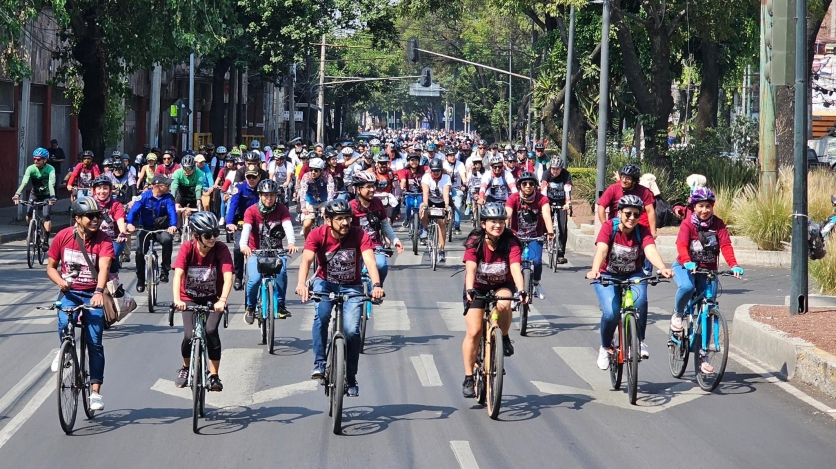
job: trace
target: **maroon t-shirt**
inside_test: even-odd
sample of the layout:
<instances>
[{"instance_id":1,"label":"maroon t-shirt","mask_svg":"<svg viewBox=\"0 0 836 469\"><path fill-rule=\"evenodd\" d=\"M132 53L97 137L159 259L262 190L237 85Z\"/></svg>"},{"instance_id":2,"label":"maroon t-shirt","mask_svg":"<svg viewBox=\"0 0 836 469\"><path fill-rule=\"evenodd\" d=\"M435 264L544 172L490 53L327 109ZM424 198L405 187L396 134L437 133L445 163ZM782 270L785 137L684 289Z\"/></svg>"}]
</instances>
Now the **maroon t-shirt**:
<instances>
[{"instance_id":1,"label":"maroon t-shirt","mask_svg":"<svg viewBox=\"0 0 836 469\"><path fill-rule=\"evenodd\" d=\"M352 226L348 234L340 240L332 235L330 226L324 225L312 230L306 239L304 249L316 253L318 265L316 276L321 279L333 283L343 285L361 285L362 252L366 250L374 250L374 245L369 237L361 228Z\"/></svg>"},{"instance_id":2,"label":"maroon t-shirt","mask_svg":"<svg viewBox=\"0 0 836 469\"><path fill-rule=\"evenodd\" d=\"M412 172L410 167L404 168L397 172L397 176L399 180L407 180L406 191L411 192L416 192L421 193L422 188L421 185L421 180L423 176L429 169L427 166L418 166L415 173Z\"/></svg>"},{"instance_id":3,"label":"maroon t-shirt","mask_svg":"<svg viewBox=\"0 0 836 469\"><path fill-rule=\"evenodd\" d=\"M508 258L503 257L488 248L487 243L483 243L483 255L481 260L478 260L476 253L477 247L470 248L465 251L463 258L463 262L472 261L477 263L477 270L474 284L474 288L481 290L488 290L496 288L504 284L513 283L513 278L511 274L510 265L514 263L520 263L522 250L520 243L516 238L511 238Z\"/></svg>"},{"instance_id":4,"label":"maroon t-shirt","mask_svg":"<svg viewBox=\"0 0 836 469\"><path fill-rule=\"evenodd\" d=\"M79 276L72 280L71 290L80 291L94 291L97 285L97 281L89 267L75 238L75 227L69 227L60 231L53 239L48 252L48 258L61 261L61 275L68 274L68 268L70 264L79 264L81 268ZM84 240L85 248L92 263L98 270L98 261L100 257L114 258L112 238L100 230L93 235Z\"/></svg>"},{"instance_id":5,"label":"maroon t-shirt","mask_svg":"<svg viewBox=\"0 0 836 469\"><path fill-rule=\"evenodd\" d=\"M175 269L179 268L185 270L181 282L181 301L187 302L206 303L207 301L216 302L222 293L223 285L223 273L233 272L233 262L228 246L220 241L216 243L206 256L201 256L196 245L196 241L193 240L183 244L173 265Z\"/></svg>"},{"instance_id":6,"label":"maroon t-shirt","mask_svg":"<svg viewBox=\"0 0 836 469\"><path fill-rule=\"evenodd\" d=\"M545 235L546 231L545 222L542 215L543 207L549 204L549 199L536 191L534 195L534 201L530 204L522 201L520 192L510 194L504 206L512 208L514 212L510 220L510 229L516 233L519 237L539 237ZM524 211L531 212L531 216L537 217L534 222L527 222L523 214Z\"/></svg>"},{"instance_id":7,"label":"maroon t-shirt","mask_svg":"<svg viewBox=\"0 0 836 469\"><path fill-rule=\"evenodd\" d=\"M369 237L375 247L382 246L382 234L371 226L367 217L370 212L376 214L379 220L383 220L387 218L386 210L381 200L376 197L372 199L368 208L363 207L357 199L350 201L350 204L353 210L353 216L351 225L362 229Z\"/></svg>"},{"instance_id":8,"label":"maroon t-shirt","mask_svg":"<svg viewBox=\"0 0 836 469\"><path fill-rule=\"evenodd\" d=\"M617 215L617 208L619 199L625 195L636 195L641 199L645 207L653 205L655 199L652 192L644 186L637 184L630 190L625 193L619 181L611 185L606 189L598 200L597 204L605 208L609 208L608 219L614 219ZM649 229L649 224L647 216L647 210L644 209L639 219L639 224L644 227Z\"/></svg>"},{"instance_id":9,"label":"maroon t-shirt","mask_svg":"<svg viewBox=\"0 0 836 469\"><path fill-rule=\"evenodd\" d=\"M602 242L609 245L608 253L601 266L600 272L617 275L627 275L637 272L642 269L643 255L643 249L647 246L655 243L648 229L644 227L637 226L628 236L618 229L613 239L613 223L609 221L603 224L596 240L596 244ZM635 230L639 230L638 236ZM641 235L641 243L638 242Z\"/></svg>"},{"instance_id":10,"label":"maroon t-shirt","mask_svg":"<svg viewBox=\"0 0 836 469\"><path fill-rule=\"evenodd\" d=\"M110 237L115 239L118 234L118 227L116 223L117 220L125 218L125 213L124 206L119 202L113 199L109 199L105 204L100 201L97 201L100 208L106 216L102 217L99 227L100 230L108 234Z\"/></svg>"},{"instance_id":11,"label":"maroon t-shirt","mask_svg":"<svg viewBox=\"0 0 836 469\"><path fill-rule=\"evenodd\" d=\"M243 220L244 224L250 224L252 227L248 242L249 249L279 249L283 248L283 240L271 234L280 229L283 222L291 220L288 208L285 205L277 203L275 209L265 217L259 210L258 203L247 208L244 214Z\"/></svg>"}]
</instances>

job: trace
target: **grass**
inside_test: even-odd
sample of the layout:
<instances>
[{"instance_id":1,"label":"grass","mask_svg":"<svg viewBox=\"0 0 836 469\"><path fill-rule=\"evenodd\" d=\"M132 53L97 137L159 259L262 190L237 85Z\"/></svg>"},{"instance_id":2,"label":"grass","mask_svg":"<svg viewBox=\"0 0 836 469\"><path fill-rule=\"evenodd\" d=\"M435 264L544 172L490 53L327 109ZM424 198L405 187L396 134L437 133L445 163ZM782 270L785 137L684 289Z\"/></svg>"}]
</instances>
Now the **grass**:
<instances>
[{"instance_id":1,"label":"grass","mask_svg":"<svg viewBox=\"0 0 836 469\"><path fill-rule=\"evenodd\" d=\"M736 230L752 239L761 250L783 250L782 242L789 239L791 232L791 213L792 201L789 193L780 183L773 187L763 187L759 189L752 185L744 187L734 201L735 223Z\"/></svg>"},{"instance_id":2,"label":"grass","mask_svg":"<svg viewBox=\"0 0 836 469\"><path fill-rule=\"evenodd\" d=\"M739 198L742 189L731 189L720 187L715 192L716 200L714 208L714 212L716 216L723 220L732 235L737 234L737 228L736 211L734 205L735 199Z\"/></svg>"},{"instance_id":3,"label":"grass","mask_svg":"<svg viewBox=\"0 0 836 469\"><path fill-rule=\"evenodd\" d=\"M832 237L828 237L825 244L828 254L823 259L814 261L808 261L808 270L809 274L818 286L821 294L831 295L836 294L836 240Z\"/></svg>"}]
</instances>

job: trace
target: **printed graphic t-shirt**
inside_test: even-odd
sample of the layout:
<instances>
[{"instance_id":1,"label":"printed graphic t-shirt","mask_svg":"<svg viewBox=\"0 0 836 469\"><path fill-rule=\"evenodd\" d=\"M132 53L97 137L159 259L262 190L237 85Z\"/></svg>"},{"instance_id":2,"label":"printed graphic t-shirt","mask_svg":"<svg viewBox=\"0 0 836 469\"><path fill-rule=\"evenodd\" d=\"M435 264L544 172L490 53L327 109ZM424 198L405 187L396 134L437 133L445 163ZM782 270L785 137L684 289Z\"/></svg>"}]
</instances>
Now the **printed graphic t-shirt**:
<instances>
[{"instance_id":1,"label":"printed graphic t-shirt","mask_svg":"<svg viewBox=\"0 0 836 469\"><path fill-rule=\"evenodd\" d=\"M206 256L200 256L195 240L183 244L173 265L175 269L179 268L185 270L181 283L181 301L187 302L204 303L208 301L216 302L222 292L223 284L223 272L233 272L233 262L228 246L220 241L216 243Z\"/></svg>"},{"instance_id":2,"label":"printed graphic t-shirt","mask_svg":"<svg viewBox=\"0 0 836 469\"><path fill-rule=\"evenodd\" d=\"M640 230L641 244L635 231L627 235L618 230L614 238L612 237L613 229L612 221L603 224L596 241L596 245L601 242L606 243L610 246L607 256L602 263L600 272L617 275L628 275L638 271L642 268L643 250L647 246L655 243L647 228L639 226L635 228Z\"/></svg>"},{"instance_id":3,"label":"printed graphic t-shirt","mask_svg":"<svg viewBox=\"0 0 836 469\"><path fill-rule=\"evenodd\" d=\"M375 247L382 246L382 238L381 233L374 228L369 221L368 214L373 213L381 221L387 218L386 210L381 200L376 197L372 199L368 208L363 207L357 199L352 200L350 204L353 210L353 216L351 225L361 228L370 238Z\"/></svg>"},{"instance_id":4,"label":"printed graphic t-shirt","mask_svg":"<svg viewBox=\"0 0 836 469\"><path fill-rule=\"evenodd\" d=\"M96 289L97 280L92 273L75 238L75 227L69 227L60 231L54 238L47 253L49 258L61 261L61 272L62 276L68 273L71 264L79 264L81 273L72 281L71 290L80 291L92 291ZM93 235L84 240L85 248L93 264L98 270L98 262L100 257L115 257L114 253L112 239L100 229Z\"/></svg>"},{"instance_id":5,"label":"printed graphic t-shirt","mask_svg":"<svg viewBox=\"0 0 836 469\"><path fill-rule=\"evenodd\" d=\"M348 234L340 240L333 236L328 225L323 225L312 230L306 239L304 249L312 251L316 253L318 265L316 276L325 281L341 285L361 285L362 252L366 250L374 250L374 245L369 237L360 227L351 226Z\"/></svg>"},{"instance_id":6,"label":"printed graphic t-shirt","mask_svg":"<svg viewBox=\"0 0 836 469\"><path fill-rule=\"evenodd\" d=\"M291 220L289 211L286 206L277 203L275 209L270 213L265 216L261 213L257 204L248 207L244 214L243 220L245 224L251 224L252 230L248 242L249 249L281 249L283 245L282 239L274 235L277 231L282 229L282 222Z\"/></svg>"},{"instance_id":7,"label":"printed graphic t-shirt","mask_svg":"<svg viewBox=\"0 0 836 469\"><path fill-rule=\"evenodd\" d=\"M477 263L477 268L474 288L481 290L490 290L496 288L501 285L513 282L513 280L510 269L511 264L521 262L521 245L515 238L510 241L510 246L509 255L507 259L501 256L488 248L487 243L483 243L483 255L481 260L478 260L476 253L477 247L470 248L465 251L463 258L463 262L472 261Z\"/></svg>"}]
</instances>

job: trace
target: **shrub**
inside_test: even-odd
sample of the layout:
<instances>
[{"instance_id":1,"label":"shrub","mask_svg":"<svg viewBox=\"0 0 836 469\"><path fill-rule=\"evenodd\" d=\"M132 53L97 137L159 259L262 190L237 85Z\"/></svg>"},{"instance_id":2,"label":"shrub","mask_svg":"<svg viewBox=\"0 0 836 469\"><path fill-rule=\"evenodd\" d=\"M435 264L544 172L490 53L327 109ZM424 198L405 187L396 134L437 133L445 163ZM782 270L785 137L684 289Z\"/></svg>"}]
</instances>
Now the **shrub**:
<instances>
[{"instance_id":1,"label":"shrub","mask_svg":"<svg viewBox=\"0 0 836 469\"><path fill-rule=\"evenodd\" d=\"M595 168L567 168L572 177L573 186L572 197L576 200L585 200L593 207L596 200L595 189L597 172Z\"/></svg>"},{"instance_id":2,"label":"shrub","mask_svg":"<svg viewBox=\"0 0 836 469\"><path fill-rule=\"evenodd\" d=\"M740 197L741 189L730 189L721 187L715 191L716 200L714 208L714 214L725 222L731 234L737 234L738 230L737 226L736 213L734 206L734 201Z\"/></svg>"},{"instance_id":3,"label":"shrub","mask_svg":"<svg viewBox=\"0 0 836 469\"><path fill-rule=\"evenodd\" d=\"M790 194L780 183L774 187L761 187L759 191L754 185L744 187L734 202L736 229L742 234L748 236L763 250L783 250L782 241L789 239L791 232L791 220L790 216L792 203Z\"/></svg>"},{"instance_id":4,"label":"shrub","mask_svg":"<svg viewBox=\"0 0 836 469\"><path fill-rule=\"evenodd\" d=\"M825 242L826 247L828 254L823 259L814 261L808 261L808 270L809 274L818 286L821 294L830 295L836 294L836 240L832 237L828 237Z\"/></svg>"}]
</instances>

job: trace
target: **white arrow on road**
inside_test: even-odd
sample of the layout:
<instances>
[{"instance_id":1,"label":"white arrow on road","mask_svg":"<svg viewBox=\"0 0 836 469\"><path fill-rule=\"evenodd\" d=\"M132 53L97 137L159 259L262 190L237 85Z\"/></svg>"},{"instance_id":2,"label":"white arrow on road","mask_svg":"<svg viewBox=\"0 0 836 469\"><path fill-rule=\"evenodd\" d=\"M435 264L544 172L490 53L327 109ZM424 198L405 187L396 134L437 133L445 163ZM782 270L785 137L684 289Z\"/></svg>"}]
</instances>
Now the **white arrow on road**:
<instances>
[{"instance_id":1,"label":"white arrow on road","mask_svg":"<svg viewBox=\"0 0 836 469\"><path fill-rule=\"evenodd\" d=\"M626 382L622 381L622 390L612 390L608 371L600 371L595 364L597 353L592 347L554 347L553 349L572 370L592 388L584 389L538 381L532 381L533 385L545 394L578 395L586 397L598 403L626 409L650 413L655 413L688 402L707 394L691 382L682 382L668 387L656 394L650 394L641 389L641 378L636 406L630 405L625 392ZM641 365L638 373L641 377ZM626 380L626 370L623 378Z\"/></svg>"},{"instance_id":2,"label":"white arrow on road","mask_svg":"<svg viewBox=\"0 0 836 469\"><path fill-rule=\"evenodd\" d=\"M272 388L256 392L255 388L261 366L263 349L240 348L223 350L223 367L220 374L224 383L224 390L220 392L206 392L206 404L216 408L234 407L255 405L317 390L319 382L312 380L306 380L302 382ZM158 379L150 389L173 396L191 400L191 388L177 388L172 380Z\"/></svg>"}]
</instances>

